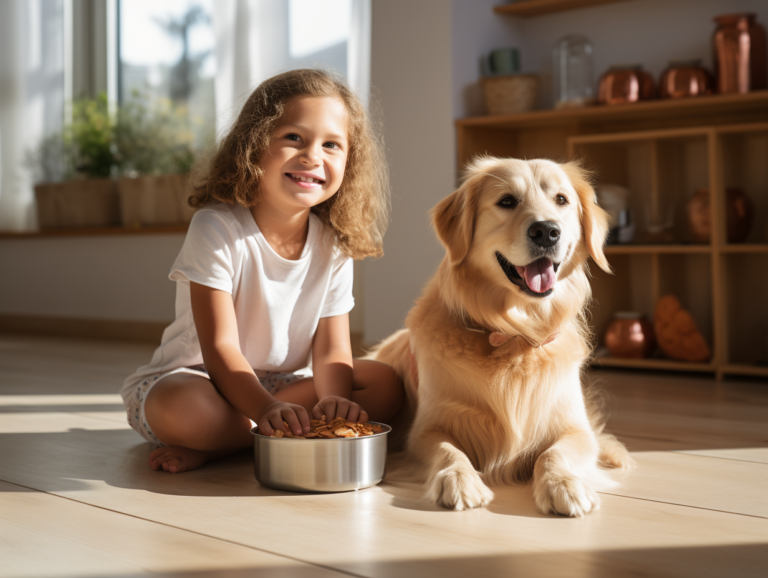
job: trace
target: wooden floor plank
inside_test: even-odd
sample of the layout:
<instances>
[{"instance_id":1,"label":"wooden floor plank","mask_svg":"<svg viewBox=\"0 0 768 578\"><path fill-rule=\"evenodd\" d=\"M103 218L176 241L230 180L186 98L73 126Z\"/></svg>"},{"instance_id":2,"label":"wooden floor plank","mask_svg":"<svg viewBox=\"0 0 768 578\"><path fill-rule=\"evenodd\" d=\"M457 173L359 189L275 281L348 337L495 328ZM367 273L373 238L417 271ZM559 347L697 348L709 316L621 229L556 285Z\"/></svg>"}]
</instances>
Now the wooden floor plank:
<instances>
[{"instance_id":1,"label":"wooden floor plank","mask_svg":"<svg viewBox=\"0 0 768 578\"><path fill-rule=\"evenodd\" d=\"M692 451L716 449L763 448L768 447L768 419L764 422L758 422L703 418L659 413L652 411L635 411L622 409L615 412L608 421L608 430L622 439L631 451Z\"/></svg>"},{"instance_id":2,"label":"wooden floor plank","mask_svg":"<svg viewBox=\"0 0 768 578\"><path fill-rule=\"evenodd\" d=\"M640 468L617 476L624 484L613 494L603 494L602 510L580 520L544 515L536 511L529 486L496 489L496 499L488 508L466 512L448 512L423 501L421 487L392 481L360 492L320 495L282 493L260 487L253 478L252 458L247 451L179 476L150 471L145 462L152 447L129 429L115 393L125 374L146 361L147 348L101 343L64 343L60 351L54 339L38 345L27 339L10 344L0 336L0 479L80 502L80 508L105 508L130 518L187 531L360 576L507 576L512 573L541 576L762 576L768 563L768 524L765 500L759 494L760 472L768 471L762 457L767 446L760 428L766 394L752 384L733 383L717 384L713 380L639 376L626 372L596 372L613 397L611 425L635 449ZM215 575L228 578L243 575L249 569L220 567ZM28 522L31 531L46 532L42 519L32 517ZM29 552L41 552L30 537L20 538ZM83 536L83 545L100 549L96 536ZM143 569L165 572L148 558ZM128 567L112 575L128 575L136 571ZM60 576L79 575L65 566ZM726 452L712 457L701 452Z\"/></svg>"},{"instance_id":3,"label":"wooden floor plank","mask_svg":"<svg viewBox=\"0 0 768 578\"><path fill-rule=\"evenodd\" d=\"M609 492L617 495L760 517L768 519L768 464L684 453L662 452L639 452L632 455L639 465L636 469L615 474L614 478L621 481L621 486Z\"/></svg>"},{"instance_id":4,"label":"wooden floor plank","mask_svg":"<svg viewBox=\"0 0 768 578\"><path fill-rule=\"evenodd\" d=\"M332 578L342 576L338 573L246 547L80 503L0 481L0 576L13 578L49 576L145 576L147 572L171 574L175 577L226 576L250 573L277 578L303 577Z\"/></svg>"},{"instance_id":5,"label":"wooden floor plank","mask_svg":"<svg viewBox=\"0 0 768 578\"><path fill-rule=\"evenodd\" d=\"M102 429L99 420L67 414L53 418L52 432L0 435L0 461L4 466L0 477L90 504L289 556L364 576L418 575L427 565L447 576L464 576L475 564L483 575L494 575L505 567L543 575L612 575L640 564L653 575L675 568L675 575L715 575L726 566L701 567L693 562L707 549L738 552L742 574L749 575L752 564L768 563L768 520L607 495L601 511L580 520L541 515L534 506L529 486L498 489L496 500L486 509L467 512L448 512L422 501L422 489L408 484L388 484L358 492L324 495L306 495L277 492L260 487L253 478L252 461L247 453L180 476L148 471L145 461L151 448L128 429ZM338 528L354 541L338 539ZM308 533L303 528L322 529ZM696 570L686 574L686 565Z\"/></svg>"},{"instance_id":6,"label":"wooden floor plank","mask_svg":"<svg viewBox=\"0 0 768 578\"><path fill-rule=\"evenodd\" d=\"M733 460L755 462L764 464L768 464L768 447L760 447L758 448L717 449L688 450L678 452L694 455L698 455Z\"/></svg>"}]
</instances>

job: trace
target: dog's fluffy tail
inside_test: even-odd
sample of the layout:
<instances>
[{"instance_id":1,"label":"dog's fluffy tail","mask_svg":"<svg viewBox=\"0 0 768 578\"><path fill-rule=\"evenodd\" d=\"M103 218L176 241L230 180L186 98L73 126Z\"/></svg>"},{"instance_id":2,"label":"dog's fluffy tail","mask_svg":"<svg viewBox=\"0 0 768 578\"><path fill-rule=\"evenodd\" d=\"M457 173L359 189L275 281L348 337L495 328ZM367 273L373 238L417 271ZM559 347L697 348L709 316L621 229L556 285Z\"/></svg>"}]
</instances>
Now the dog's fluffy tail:
<instances>
[{"instance_id":1,"label":"dog's fluffy tail","mask_svg":"<svg viewBox=\"0 0 768 578\"><path fill-rule=\"evenodd\" d=\"M413 358L410 347L410 337L408 329L403 329L398 331L371 349L364 358L379 361L392 366L398 376L404 382L409 402L415 395L415 386L412 373Z\"/></svg>"},{"instance_id":2,"label":"dog's fluffy tail","mask_svg":"<svg viewBox=\"0 0 768 578\"><path fill-rule=\"evenodd\" d=\"M390 424L393 428L389 438L389 445L390 451L397 452L404 449L407 441L408 432L412 424L416 409L417 397L416 383L414 377L415 365L410 347L410 337L408 329L402 329L389 337L369 351L363 359L370 359L382 362L392 366L399 378L403 381L406 394L406 400L402 409Z\"/></svg>"}]
</instances>

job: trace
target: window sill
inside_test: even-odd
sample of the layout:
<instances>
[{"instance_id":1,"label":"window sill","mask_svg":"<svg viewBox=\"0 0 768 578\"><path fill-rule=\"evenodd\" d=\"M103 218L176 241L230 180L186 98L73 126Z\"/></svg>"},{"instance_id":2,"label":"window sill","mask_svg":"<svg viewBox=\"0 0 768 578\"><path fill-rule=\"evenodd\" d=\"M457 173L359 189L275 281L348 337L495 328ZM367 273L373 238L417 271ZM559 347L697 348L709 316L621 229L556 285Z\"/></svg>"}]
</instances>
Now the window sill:
<instances>
[{"instance_id":1,"label":"window sill","mask_svg":"<svg viewBox=\"0 0 768 578\"><path fill-rule=\"evenodd\" d=\"M177 234L186 233L188 229L187 223L180 225L149 226L137 227L102 227L58 229L31 231L0 231L0 240L9 239L44 238L51 237L76 237L130 235L165 234Z\"/></svg>"}]
</instances>

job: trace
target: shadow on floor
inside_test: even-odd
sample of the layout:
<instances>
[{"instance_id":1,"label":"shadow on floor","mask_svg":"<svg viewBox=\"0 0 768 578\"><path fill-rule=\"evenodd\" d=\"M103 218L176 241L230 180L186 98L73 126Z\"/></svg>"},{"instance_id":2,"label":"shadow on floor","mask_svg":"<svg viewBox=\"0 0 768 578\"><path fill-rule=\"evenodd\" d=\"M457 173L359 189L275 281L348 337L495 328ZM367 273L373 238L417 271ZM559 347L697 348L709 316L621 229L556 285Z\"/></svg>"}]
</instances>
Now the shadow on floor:
<instances>
[{"instance_id":1,"label":"shadow on floor","mask_svg":"<svg viewBox=\"0 0 768 578\"><path fill-rule=\"evenodd\" d=\"M65 432L23 433L0 433L0 479L41 490L53 492L89 490L102 481L111 486L173 495L208 496L243 496L276 495L274 491L261 487L254 478L252 451L243 451L210 463L201 469L176 475L152 471L148 464L148 457L155 446L141 440L133 430L121 429L103 430L73 428Z\"/></svg>"}]
</instances>

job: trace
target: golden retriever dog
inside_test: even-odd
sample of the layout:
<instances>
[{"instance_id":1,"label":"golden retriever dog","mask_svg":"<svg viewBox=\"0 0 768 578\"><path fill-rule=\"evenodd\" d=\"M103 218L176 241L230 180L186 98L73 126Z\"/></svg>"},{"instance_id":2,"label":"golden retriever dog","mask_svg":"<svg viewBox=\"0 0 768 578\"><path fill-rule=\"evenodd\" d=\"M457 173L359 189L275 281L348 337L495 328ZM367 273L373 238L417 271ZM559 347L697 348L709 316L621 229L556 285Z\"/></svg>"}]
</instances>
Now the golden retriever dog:
<instances>
[{"instance_id":1,"label":"golden retriever dog","mask_svg":"<svg viewBox=\"0 0 768 578\"><path fill-rule=\"evenodd\" d=\"M608 229L607 214L597 206L594 192L583 170L576 163L560 164L551 161L480 158L471 165L461 187L433 208L432 221L447 254L406 319L406 327L381 343L370 356L393 366L406 384L409 400L416 403L415 418L408 435L407 450L426 484L428 499L455 510L486 506L494 496L488 485L532 480L535 502L542 512L579 517L599 507L598 489L611 484L600 467L628 467L633 463L624 446L613 436L602 432L601 418L582 389L582 370L591 353L585 311L590 298L587 263L590 256L601 269L610 270L602 249Z\"/></svg>"}]
</instances>

